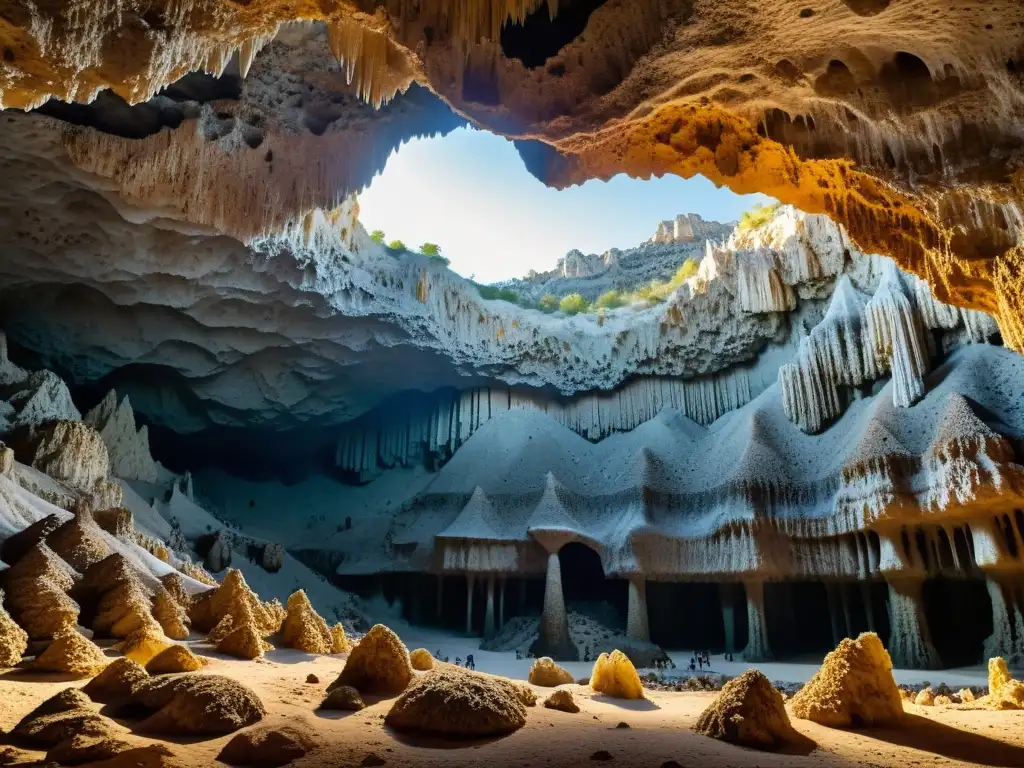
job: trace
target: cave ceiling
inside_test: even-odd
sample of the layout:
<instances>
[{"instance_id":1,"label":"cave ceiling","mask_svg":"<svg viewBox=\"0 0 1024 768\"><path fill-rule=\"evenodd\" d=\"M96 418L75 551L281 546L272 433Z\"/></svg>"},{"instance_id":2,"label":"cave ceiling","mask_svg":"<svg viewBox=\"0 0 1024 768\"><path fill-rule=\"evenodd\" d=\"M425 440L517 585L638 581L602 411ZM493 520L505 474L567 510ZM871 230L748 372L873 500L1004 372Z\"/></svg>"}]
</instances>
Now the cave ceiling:
<instances>
[{"instance_id":1,"label":"cave ceiling","mask_svg":"<svg viewBox=\"0 0 1024 768\"><path fill-rule=\"evenodd\" d=\"M274 312L273 282L302 283L270 266L255 272L250 285L223 285L228 301L204 304L184 298L197 273L211 286L269 236L296 239L309 248L325 224L352 238L347 197L367 185L401 141L470 123L514 139L529 170L550 186L563 186L623 172L639 177L701 174L740 193L759 191L837 220L864 251L886 254L927 281L940 299L996 316L1007 346L1024 351L1024 169L1024 5L1017 0L951 3L943 0L596 0L473 2L469 0L320 0L40 2L0 1L0 105L8 109L3 122L8 227L45 230L56 205L87 241L70 260L54 256L73 247L48 235L42 248L22 248L17 268L6 269L6 305L20 308L24 326L48 327L23 301L29 289L40 287L40 303L58 306L68 290L79 294L74 306L145 304L133 279L151 270L170 277L198 323L216 328L237 301L269 296L266 313ZM372 343L392 349L409 331L362 316L346 329L356 348ZM313 368L292 364L307 379L323 377L346 361L318 353ZM163 253L161 265L139 257L137 275L108 253ZM221 366L244 354L244 336L213 351ZM329 323L312 293L297 292L317 322ZM96 366L123 364L114 345L95 356ZM68 313L64 329L52 328L55 334L82 332L81 315ZM158 350L171 339L148 339L147 347ZM448 384L455 373L441 372L433 383ZM105 226L112 208L121 223ZM210 361L190 359L197 370Z\"/></svg>"}]
</instances>

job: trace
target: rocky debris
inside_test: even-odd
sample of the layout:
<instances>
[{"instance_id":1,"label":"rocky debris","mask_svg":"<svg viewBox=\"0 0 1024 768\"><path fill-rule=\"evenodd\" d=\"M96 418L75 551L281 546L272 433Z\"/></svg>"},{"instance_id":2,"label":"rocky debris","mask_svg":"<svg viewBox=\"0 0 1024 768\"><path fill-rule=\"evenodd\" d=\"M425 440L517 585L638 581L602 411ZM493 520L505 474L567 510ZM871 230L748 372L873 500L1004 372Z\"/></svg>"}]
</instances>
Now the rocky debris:
<instances>
[{"instance_id":1,"label":"rocky debris","mask_svg":"<svg viewBox=\"0 0 1024 768\"><path fill-rule=\"evenodd\" d=\"M320 654L331 654L333 647L333 636L326 622L314 609L304 591L300 589L290 595L287 602L286 615L280 630L283 645L309 653Z\"/></svg>"},{"instance_id":2,"label":"rocky debris","mask_svg":"<svg viewBox=\"0 0 1024 768\"><path fill-rule=\"evenodd\" d=\"M120 651L124 656L145 666L156 656L171 647L173 643L164 635L157 625L149 624L133 631L121 642L114 646L114 650Z\"/></svg>"},{"instance_id":3,"label":"rocky debris","mask_svg":"<svg viewBox=\"0 0 1024 768\"><path fill-rule=\"evenodd\" d=\"M963 688L957 693L957 697L958 697L961 703L970 703L974 702L976 698L974 692L969 688Z\"/></svg>"},{"instance_id":4,"label":"rocky debris","mask_svg":"<svg viewBox=\"0 0 1024 768\"><path fill-rule=\"evenodd\" d=\"M211 644L215 645L222 641L235 627L234 617L230 614L226 614L207 634L207 641ZM247 615L251 616L251 612Z\"/></svg>"},{"instance_id":5,"label":"rocky debris","mask_svg":"<svg viewBox=\"0 0 1024 768\"><path fill-rule=\"evenodd\" d=\"M118 404L117 393L111 389L100 403L85 415L83 422L98 431L108 451L110 466L110 473L122 479L156 483L159 476L159 464L153 460L149 447L148 429L144 426L136 430L134 413L127 395Z\"/></svg>"},{"instance_id":6,"label":"rocky debris","mask_svg":"<svg viewBox=\"0 0 1024 768\"><path fill-rule=\"evenodd\" d=\"M331 626L332 644L331 654L337 654L344 653L350 650L351 645L346 635L344 627L340 622L337 622Z\"/></svg>"},{"instance_id":7,"label":"rocky debris","mask_svg":"<svg viewBox=\"0 0 1024 768\"><path fill-rule=\"evenodd\" d=\"M65 628L54 634L51 644L32 661L32 668L39 671L56 672L80 676L94 676L110 663L100 648L73 628Z\"/></svg>"},{"instance_id":8,"label":"rocky debris","mask_svg":"<svg viewBox=\"0 0 1024 768\"><path fill-rule=\"evenodd\" d=\"M20 663L24 654L28 647L28 634L12 619L3 606L4 592L0 589L0 668L16 666Z\"/></svg>"},{"instance_id":9,"label":"rocky debris","mask_svg":"<svg viewBox=\"0 0 1024 768\"><path fill-rule=\"evenodd\" d=\"M340 685L329 688L327 693L318 709L350 711L359 711L366 706L358 690L348 685Z\"/></svg>"},{"instance_id":10,"label":"rocky debris","mask_svg":"<svg viewBox=\"0 0 1024 768\"><path fill-rule=\"evenodd\" d=\"M434 668L434 659L432 654L424 648L418 648L410 652L410 661L413 669L419 671L427 671Z\"/></svg>"},{"instance_id":11,"label":"rocky debris","mask_svg":"<svg viewBox=\"0 0 1024 768\"><path fill-rule=\"evenodd\" d=\"M205 567L212 573L218 573L229 567L232 561L232 544L230 536L223 531L218 531L214 537L206 554L204 560Z\"/></svg>"},{"instance_id":12,"label":"rocky debris","mask_svg":"<svg viewBox=\"0 0 1024 768\"><path fill-rule=\"evenodd\" d=\"M185 575L211 587L217 587L218 583L215 578L211 575L200 565L192 562L186 558L177 568ZM181 546L172 546L177 551L187 549L183 541Z\"/></svg>"},{"instance_id":13,"label":"rocky debris","mask_svg":"<svg viewBox=\"0 0 1024 768\"><path fill-rule=\"evenodd\" d=\"M48 751L46 755L47 760L52 761L60 765L77 765L85 763L97 763L108 760L133 749L134 745L123 739L112 736L102 737L77 734L60 742ZM164 751L170 754L165 746Z\"/></svg>"},{"instance_id":14,"label":"rocky debris","mask_svg":"<svg viewBox=\"0 0 1024 768\"><path fill-rule=\"evenodd\" d=\"M264 725L248 729L234 736L221 751L216 759L230 765L241 766L253 766L259 768L278 768L315 751L322 742L315 729L310 723L300 720L284 725Z\"/></svg>"},{"instance_id":15,"label":"rocky debris","mask_svg":"<svg viewBox=\"0 0 1024 768\"><path fill-rule=\"evenodd\" d=\"M65 483L75 489L90 496L96 492L109 475L109 460L106 448L98 432L80 421L56 420L38 428L32 435L33 446L31 464L35 468L55 479Z\"/></svg>"},{"instance_id":16,"label":"rocky debris","mask_svg":"<svg viewBox=\"0 0 1024 768\"><path fill-rule=\"evenodd\" d=\"M51 549L77 571L84 574L88 568L111 555L113 551L108 543L102 530L93 518L91 510L84 504L80 504L76 508L73 518L57 528L45 538Z\"/></svg>"},{"instance_id":17,"label":"rocky debris","mask_svg":"<svg viewBox=\"0 0 1024 768\"><path fill-rule=\"evenodd\" d=\"M251 616L247 608L243 608L239 622L235 624L229 614L210 635L210 639L220 636L220 628L226 621L229 625L225 633L216 640L216 647L219 652L238 658L250 660L262 657L266 651L273 650L273 646L263 638L260 629Z\"/></svg>"},{"instance_id":18,"label":"rocky debris","mask_svg":"<svg viewBox=\"0 0 1024 768\"><path fill-rule=\"evenodd\" d=\"M18 722L12 730L13 735L36 747L52 748L63 742L77 737L110 738L125 731L110 720L93 711L89 698L77 689L67 688L43 702Z\"/></svg>"},{"instance_id":19,"label":"rocky debris","mask_svg":"<svg viewBox=\"0 0 1024 768\"><path fill-rule=\"evenodd\" d=\"M1000 657L990 658L988 665L988 674L989 694L981 700L987 707L1000 710L1015 710L1024 709L1024 683L1014 679L1010 675L1006 661Z\"/></svg>"},{"instance_id":20,"label":"rocky debris","mask_svg":"<svg viewBox=\"0 0 1024 768\"><path fill-rule=\"evenodd\" d=\"M329 691L340 685L350 685L363 694L392 695L400 693L406 689L414 676L407 648L393 631L384 625L374 625L351 651L340 675L329 687Z\"/></svg>"},{"instance_id":21,"label":"rocky debris","mask_svg":"<svg viewBox=\"0 0 1024 768\"><path fill-rule=\"evenodd\" d=\"M15 564L27 553L61 525L61 520L56 515L51 514L33 523L8 537L0 546L0 559L11 565Z\"/></svg>"},{"instance_id":22,"label":"rocky debris","mask_svg":"<svg viewBox=\"0 0 1024 768\"><path fill-rule=\"evenodd\" d=\"M595 662L590 681L590 685L593 690L614 698L629 699L644 699L644 691L640 680L635 668L630 660L621 651L614 650L610 653L602 653Z\"/></svg>"},{"instance_id":23,"label":"rocky debris","mask_svg":"<svg viewBox=\"0 0 1024 768\"><path fill-rule=\"evenodd\" d=\"M605 750L598 750L591 754L589 759L593 761L599 761L603 762L613 760L613 755L609 751Z\"/></svg>"},{"instance_id":24,"label":"rocky debris","mask_svg":"<svg viewBox=\"0 0 1024 768\"><path fill-rule=\"evenodd\" d=\"M163 575L159 580L161 584L167 592L181 608L186 611L186 617L192 602L192 596L186 591L181 576L177 573L174 572Z\"/></svg>"},{"instance_id":25,"label":"rocky debris","mask_svg":"<svg viewBox=\"0 0 1024 768\"><path fill-rule=\"evenodd\" d=\"M186 736L211 736L228 734L261 720L266 712L258 696L242 683L223 676L188 673L180 675L154 677L144 681L137 686L130 703L148 710L152 713L138 725L139 732Z\"/></svg>"},{"instance_id":26,"label":"rocky debris","mask_svg":"<svg viewBox=\"0 0 1024 768\"><path fill-rule=\"evenodd\" d=\"M270 628L270 634L280 632L287 614L287 610L276 597L271 600L264 602L263 605L269 616L269 622L266 626Z\"/></svg>"},{"instance_id":27,"label":"rocky debris","mask_svg":"<svg viewBox=\"0 0 1024 768\"><path fill-rule=\"evenodd\" d=\"M0 476L9 477L14 465L15 458L13 450L0 441Z\"/></svg>"},{"instance_id":28,"label":"rocky debris","mask_svg":"<svg viewBox=\"0 0 1024 768\"><path fill-rule=\"evenodd\" d=\"M44 543L40 541L6 571L7 606L14 621L28 633L30 639L49 639L63 630L75 627L79 613L79 606L67 593L74 585L78 575Z\"/></svg>"},{"instance_id":29,"label":"rocky debris","mask_svg":"<svg viewBox=\"0 0 1024 768\"><path fill-rule=\"evenodd\" d=\"M532 684L544 687L553 687L574 682L571 673L560 667L550 657L542 657L535 660L528 673L528 681Z\"/></svg>"},{"instance_id":30,"label":"rocky debris","mask_svg":"<svg viewBox=\"0 0 1024 768\"><path fill-rule=\"evenodd\" d=\"M914 703L919 706L934 706L935 700L935 691L930 687L925 687L917 693L914 699Z\"/></svg>"},{"instance_id":31,"label":"rocky debris","mask_svg":"<svg viewBox=\"0 0 1024 768\"><path fill-rule=\"evenodd\" d=\"M72 591L83 607L83 615L91 618L90 627L101 637L126 638L134 632L147 627L160 627L152 613L152 600L155 594L144 582L140 571L123 554L115 552L90 567Z\"/></svg>"},{"instance_id":32,"label":"rocky debris","mask_svg":"<svg viewBox=\"0 0 1024 768\"><path fill-rule=\"evenodd\" d=\"M316 685L320 683L320 680L318 676L312 673L309 673L306 678L305 683Z\"/></svg>"},{"instance_id":33,"label":"rocky debris","mask_svg":"<svg viewBox=\"0 0 1024 768\"><path fill-rule=\"evenodd\" d=\"M265 570L271 573L275 573L279 571L283 565L284 557L284 549L280 544L272 543L267 543L264 547L260 563Z\"/></svg>"},{"instance_id":34,"label":"rocky debris","mask_svg":"<svg viewBox=\"0 0 1024 768\"><path fill-rule=\"evenodd\" d=\"M125 657L121 657L115 660L81 689L89 698L98 703L105 704L119 703L128 700L137 686L149 677L145 669L137 662Z\"/></svg>"},{"instance_id":35,"label":"rocky debris","mask_svg":"<svg viewBox=\"0 0 1024 768\"><path fill-rule=\"evenodd\" d=\"M514 689L516 685L484 675L447 666L426 673L415 681L395 702L385 718L386 725L400 731L415 731L451 737L481 738L509 734L526 724L526 708Z\"/></svg>"},{"instance_id":36,"label":"rocky debris","mask_svg":"<svg viewBox=\"0 0 1024 768\"><path fill-rule=\"evenodd\" d=\"M725 685L716 699L700 716L694 730L698 733L728 742L761 749L776 749L793 740L796 734L791 724L781 695L759 670L749 670Z\"/></svg>"},{"instance_id":37,"label":"rocky debris","mask_svg":"<svg viewBox=\"0 0 1024 768\"><path fill-rule=\"evenodd\" d=\"M0 431L32 430L55 420L77 421L82 417L73 402L66 384L59 376L48 370L25 371L14 367L7 360L0 360L0 366L4 372L0 376L0 385L3 389L3 398L11 409L5 414L0 411Z\"/></svg>"},{"instance_id":38,"label":"rocky debris","mask_svg":"<svg viewBox=\"0 0 1024 768\"><path fill-rule=\"evenodd\" d=\"M889 724L903 716L902 700L892 674L892 662L879 637L873 633L863 633L855 641L848 638L841 641L838 647L826 656L822 665L808 683L792 698L791 705L793 714L798 718L810 720L827 726L843 728Z\"/></svg>"},{"instance_id":39,"label":"rocky debris","mask_svg":"<svg viewBox=\"0 0 1024 768\"><path fill-rule=\"evenodd\" d=\"M573 695L571 691L567 689L559 689L552 692L544 701L544 707L574 714L579 712L580 708L576 703Z\"/></svg>"},{"instance_id":40,"label":"rocky debris","mask_svg":"<svg viewBox=\"0 0 1024 768\"><path fill-rule=\"evenodd\" d=\"M155 655L145 666L145 671L151 675L169 674L198 671L204 667L204 661L185 646L175 644Z\"/></svg>"}]
</instances>

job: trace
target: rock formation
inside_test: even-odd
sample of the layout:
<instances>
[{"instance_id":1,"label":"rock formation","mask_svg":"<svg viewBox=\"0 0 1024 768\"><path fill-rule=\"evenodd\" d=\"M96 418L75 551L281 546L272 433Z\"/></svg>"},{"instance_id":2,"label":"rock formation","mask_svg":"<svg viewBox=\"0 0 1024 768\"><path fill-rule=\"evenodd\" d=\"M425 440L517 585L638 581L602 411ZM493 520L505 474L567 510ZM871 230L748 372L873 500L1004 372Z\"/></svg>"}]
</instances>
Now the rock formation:
<instances>
[{"instance_id":1,"label":"rock formation","mask_svg":"<svg viewBox=\"0 0 1024 768\"><path fill-rule=\"evenodd\" d=\"M30 639L49 639L66 630L74 630L79 612L79 606L68 594L78 576L67 564L53 553L44 543L39 542L5 572L6 594L6 606L15 622L27 632Z\"/></svg>"},{"instance_id":2,"label":"rock formation","mask_svg":"<svg viewBox=\"0 0 1024 768\"><path fill-rule=\"evenodd\" d=\"M613 698L630 699L643 699L644 695L642 684L633 665L625 654L616 650L609 654L602 653L595 662L591 676L590 685L597 692L602 693Z\"/></svg>"},{"instance_id":3,"label":"rock formation","mask_svg":"<svg viewBox=\"0 0 1024 768\"><path fill-rule=\"evenodd\" d=\"M145 666L145 671L152 675L192 672L199 670L204 666L203 661L192 653L187 647L180 645L172 645L150 659Z\"/></svg>"},{"instance_id":4,"label":"rock formation","mask_svg":"<svg viewBox=\"0 0 1024 768\"><path fill-rule=\"evenodd\" d=\"M414 676L407 649L395 633L387 627L378 624L373 627L352 650L340 675L328 688L328 692L337 686L351 686L363 694L395 695L405 690Z\"/></svg>"},{"instance_id":5,"label":"rock formation","mask_svg":"<svg viewBox=\"0 0 1024 768\"><path fill-rule=\"evenodd\" d=\"M280 629L282 639L285 646L311 653L324 654L332 653L334 643L332 633L326 622L315 610L303 590L297 590L289 596L287 604L287 613Z\"/></svg>"},{"instance_id":6,"label":"rock formation","mask_svg":"<svg viewBox=\"0 0 1024 768\"><path fill-rule=\"evenodd\" d=\"M148 429L144 426L136 430L134 413L128 398L124 397L118 402L117 393L112 390L107 393L102 402L84 416L84 423L98 431L107 449L110 462L110 473L120 478L155 483L158 479L159 467L150 454Z\"/></svg>"},{"instance_id":7,"label":"rock formation","mask_svg":"<svg viewBox=\"0 0 1024 768\"><path fill-rule=\"evenodd\" d=\"M460 738L480 738L498 736L512 732L526 724L526 708L516 690L516 685L507 681L451 667L429 671L416 681L393 704L385 719L385 723L396 730L418 732Z\"/></svg>"},{"instance_id":8,"label":"rock formation","mask_svg":"<svg viewBox=\"0 0 1024 768\"><path fill-rule=\"evenodd\" d=\"M704 735L732 743L763 749L776 749L795 739L796 733L789 720L782 696L759 670L749 670L727 683L713 703L701 714L695 727L695 731Z\"/></svg>"},{"instance_id":9,"label":"rock formation","mask_svg":"<svg viewBox=\"0 0 1024 768\"><path fill-rule=\"evenodd\" d=\"M110 663L100 648L73 628L65 628L53 635L52 641L43 652L36 657L32 663L34 669L42 671L62 673L79 676L94 676Z\"/></svg>"},{"instance_id":10,"label":"rock formation","mask_svg":"<svg viewBox=\"0 0 1024 768\"><path fill-rule=\"evenodd\" d=\"M148 677L146 670L138 662L122 656L112 662L81 689L93 701L103 704L109 704L123 702L130 698L137 685Z\"/></svg>"},{"instance_id":11,"label":"rock formation","mask_svg":"<svg viewBox=\"0 0 1024 768\"><path fill-rule=\"evenodd\" d=\"M544 701L544 707L561 711L573 714L577 713L581 710L576 703L574 698L572 692L567 689L558 689L550 694Z\"/></svg>"},{"instance_id":12,"label":"rock formation","mask_svg":"<svg viewBox=\"0 0 1024 768\"><path fill-rule=\"evenodd\" d=\"M544 687L555 687L559 685L573 683L574 679L568 671L560 667L549 657L542 657L534 661L528 673L528 680L532 684Z\"/></svg>"},{"instance_id":13,"label":"rock formation","mask_svg":"<svg viewBox=\"0 0 1024 768\"><path fill-rule=\"evenodd\" d=\"M21 660L28 646L28 634L19 626L13 620L3 607L3 591L0 589L0 668L16 666Z\"/></svg>"},{"instance_id":14,"label":"rock formation","mask_svg":"<svg viewBox=\"0 0 1024 768\"><path fill-rule=\"evenodd\" d=\"M429 651L424 648L418 648L410 652L410 662L413 669L419 671L427 671L434 668L434 661L433 656Z\"/></svg>"},{"instance_id":15,"label":"rock formation","mask_svg":"<svg viewBox=\"0 0 1024 768\"><path fill-rule=\"evenodd\" d=\"M131 704L149 710L150 714L138 726L139 732L183 736L214 736L228 734L261 720L266 712L262 702L253 691L238 681L218 675L189 673L183 675L161 676L145 680L136 687L131 699Z\"/></svg>"}]
</instances>

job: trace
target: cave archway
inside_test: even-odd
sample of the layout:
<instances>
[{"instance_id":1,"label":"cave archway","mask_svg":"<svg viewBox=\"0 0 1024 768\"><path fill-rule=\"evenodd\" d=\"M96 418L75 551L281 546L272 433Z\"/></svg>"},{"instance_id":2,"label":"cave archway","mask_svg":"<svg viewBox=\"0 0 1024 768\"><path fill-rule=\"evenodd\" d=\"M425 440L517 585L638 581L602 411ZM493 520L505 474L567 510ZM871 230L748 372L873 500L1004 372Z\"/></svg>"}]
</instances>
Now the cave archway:
<instances>
[{"instance_id":1,"label":"cave archway","mask_svg":"<svg viewBox=\"0 0 1024 768\"><path fill-rule=\"evenodd\" d=\"M567 610L580 612L611 628L624 630L628 601L628 583L622 579L610 579L605 574L599 554L592 547L580 542L570 542L562 547L559 552L564 600Z\"/></svg>"}]
</instances>

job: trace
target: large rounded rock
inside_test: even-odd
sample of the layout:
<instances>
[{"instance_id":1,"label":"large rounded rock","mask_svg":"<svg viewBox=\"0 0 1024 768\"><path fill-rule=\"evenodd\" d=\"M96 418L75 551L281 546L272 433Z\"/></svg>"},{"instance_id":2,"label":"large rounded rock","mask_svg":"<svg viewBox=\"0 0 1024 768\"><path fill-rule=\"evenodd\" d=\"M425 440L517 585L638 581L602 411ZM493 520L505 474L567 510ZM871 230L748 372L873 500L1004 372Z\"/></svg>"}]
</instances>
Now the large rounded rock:
<instances>
[{"instance_id":1,"label":"large rounded rock","mask_svg":"<svg viewBox=\"0 0 1024 768\"><path fill-rule=\"evenodd\" d=\"M791 700L792 711L795 716L833 727L854 727L889 723L903 716L902 699L893 677L891 660L879 637L873 633L864 633L855 640L845 638L825 659L821 667L804 687Z\"/></svg>"},{"instance_id":2,"label":"large rounded rock","mask_svg":"<svg viewBox=\"0 0 1024 768\"><path fill-rule=\"evenodd\" d=\"M190 673L182 675L150 678L139 685L132 696L131 703L153 712L138 727L141 732L175 735L221 735L231 733L261 720L266 711L259 697L250 689L238 681L222 676Z\"/></svg>"},{"instance_id":3,"label":"large rounded rock","mask_svg":"<svg viewBox=\"0 0 1024 768\"><path fill-rule=\"evenodd\" d=\"M426 673L397 699L385 719L387 725L399 731L414 731L450 737L478 738L502 735L513 732L525 724L527 712L523 696L516 690L519 686L499 679L453 667L443 667Z\"/></svg>"},{"instance_id":4,"label":"large rounded rock","mask_svg":"<svg viewBox=\"0 0 1024 768\"><path fill-rule=\"evenodd\" d=\"M763 749L776 749L793 740L796 734L790 723L781 694L759 670L749 670L725 685L717 698L700 716L694 730L698 733L727 742Z\"/></svg>"},{"instance_id":5,"label":"large rounded rock","mask_svg":"<svg viewBox=\"0 0 1024 768\"><path fill-rule=\"evenodd\" d=\"M316 749L321 740L312 726L303 720L286 725L268 726L258 726L235 735L222 750L218 756L218 760L233 766L252 766L258 768L278 768L302 757Z\"/></svg>"},{"instance_id":6,"label":"large rounded rock","mask_svg":"<svg viewBox=\"0 0 1024 768\"><path fill-rule=\"evenodd\" d=\"M544 687L554 687L575 682L570 672L559 666L549 657L542 657L535 660L528 674L528 681L532 684Z\"/></svg>"},{"instance_id":7,"label":"large rounded rock","mask_svg":"<svg viewBox=\"0 0 1024 768\"><path fill-rule=\"evenodd\" d=\"M635 668L627 656L618 650L614 650L610 653L602 653L597 659L593 668L590 685L594 690L614 698L631 699L644 699L643 687Z\"/></svg>"},{"instance_id":8,"label":"large rounded rock","mask_svg":"<svg viewBox=\"0 0 1024 768\"><path fill-rule=\"evenodd\" d=\"M383 625L378 624L373 627L352 650L339 677L329 686L328 690L341 685L348 685L357 689L360 693L386 696L399 694L407 688L414 675L407 648L393 631Z\"/></svg>"},{"instance_id":9,"label":"large rounded rock","mask_svg":"<svg viewBox=\"0 0 1024 768\"><path fill-rule=\"evenodd\" d=\"M126 657L122 657L113 661L98 675L83 687L82 691L96 702L106 704L122 702L130 698L138 685L149 677L145 669L138 663Z\"/></svg>"}]
</instances>

